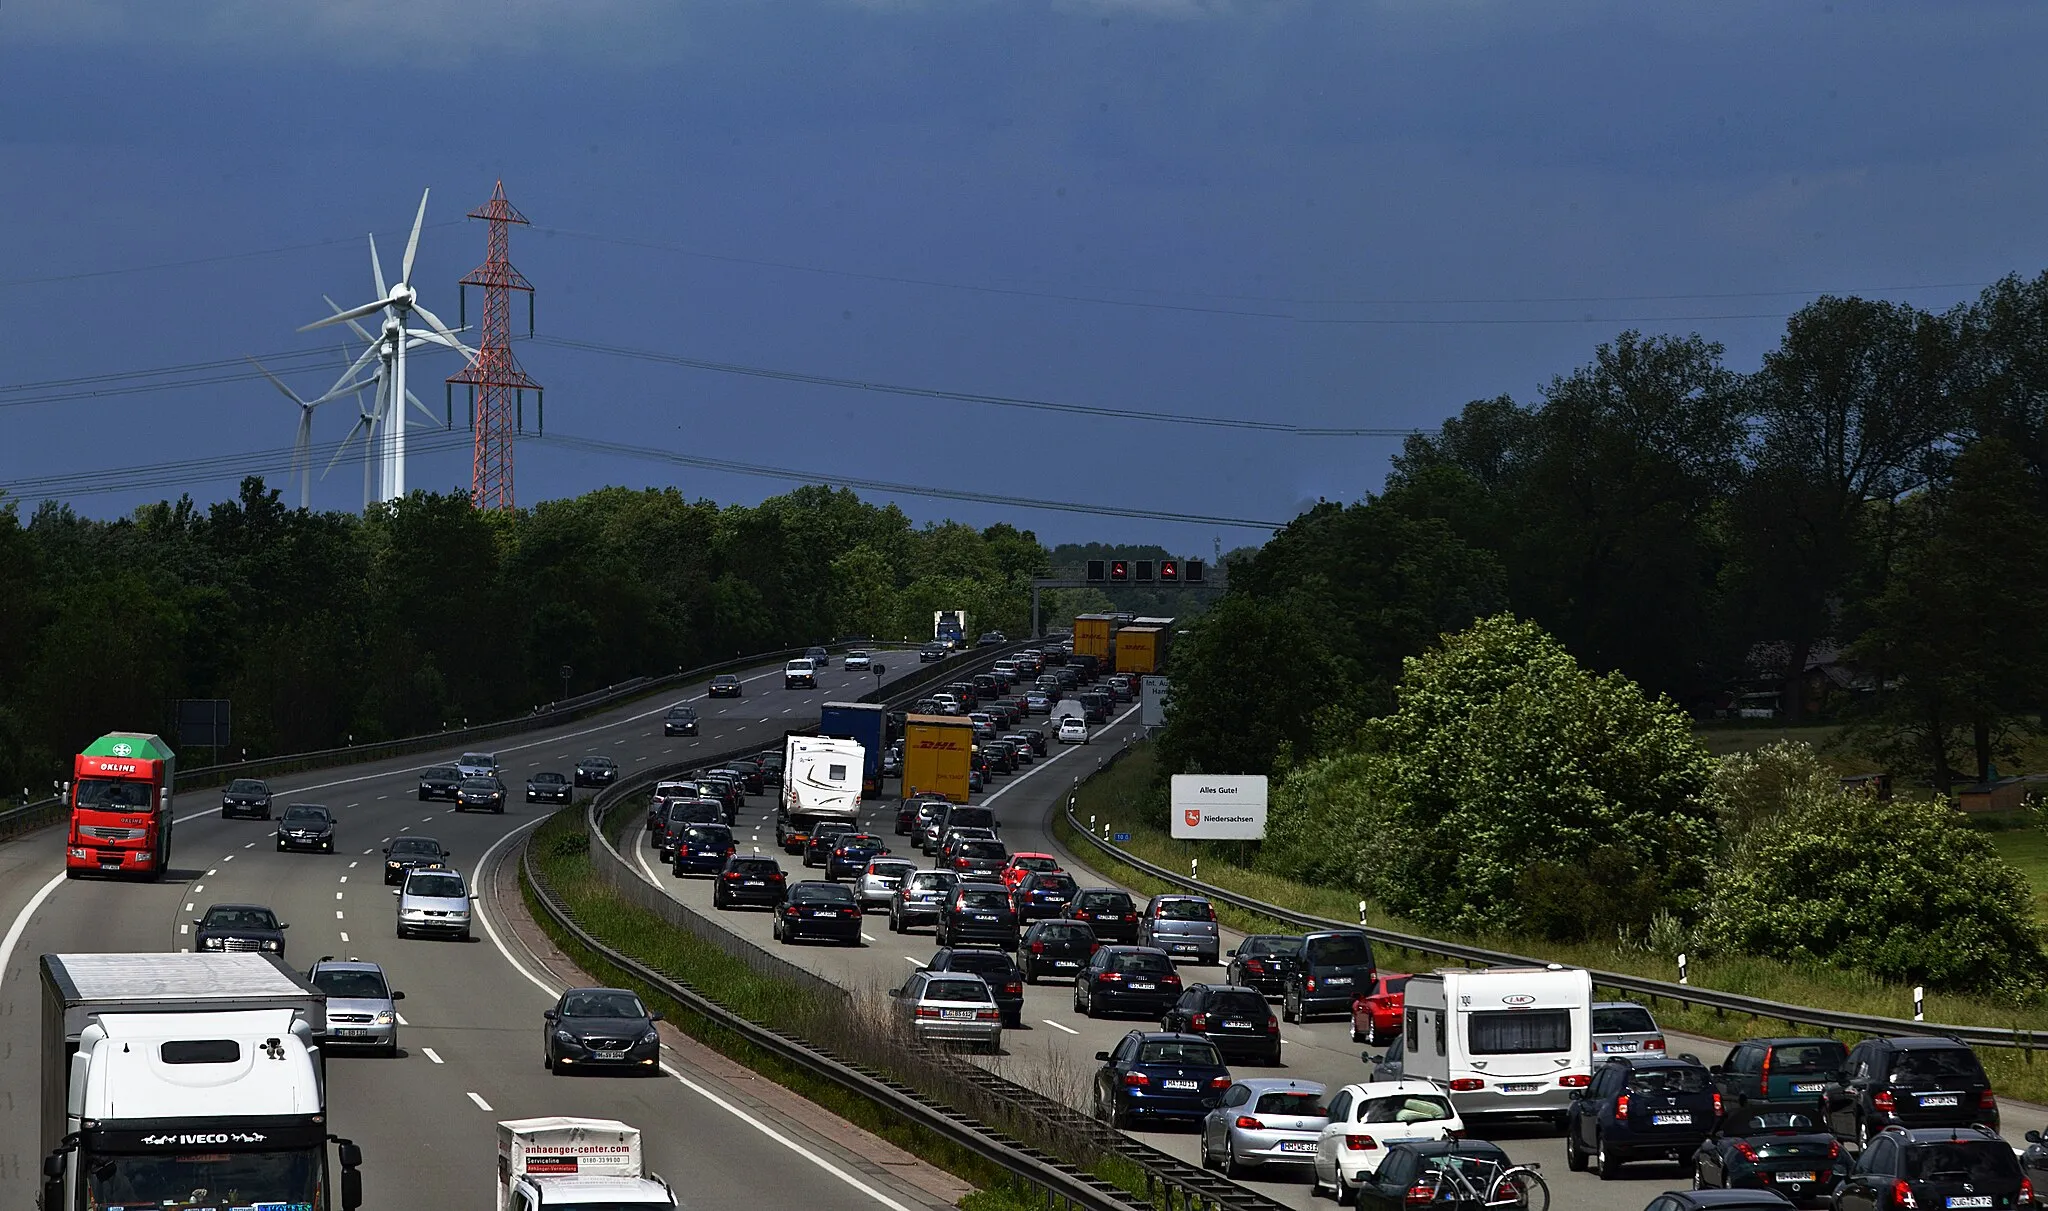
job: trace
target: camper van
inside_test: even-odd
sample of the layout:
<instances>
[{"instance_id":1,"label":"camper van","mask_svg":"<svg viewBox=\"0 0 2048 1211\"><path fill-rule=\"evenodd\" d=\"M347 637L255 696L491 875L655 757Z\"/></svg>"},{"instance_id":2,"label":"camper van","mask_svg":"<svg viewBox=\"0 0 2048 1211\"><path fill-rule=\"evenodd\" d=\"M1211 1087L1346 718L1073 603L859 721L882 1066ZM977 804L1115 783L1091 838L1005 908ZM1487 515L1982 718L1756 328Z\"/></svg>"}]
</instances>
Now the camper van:
<instances>
[{"instance_id":1,"label":"camper van","mask_svg":"<svg viewBox=\"0 0 2048 1211\"><path fill-rule=\"evenodd\" d=\"M1405 992L1404 1033L1397 1043L1401 1076L1443 1084L1463 1118L1512 1115L1545 1115L1562 1121L1574 1093L1590 1084L1592 982L1585 968L1543 967L1448 968L1411 977Z\"/></svg>"}]
</instances>

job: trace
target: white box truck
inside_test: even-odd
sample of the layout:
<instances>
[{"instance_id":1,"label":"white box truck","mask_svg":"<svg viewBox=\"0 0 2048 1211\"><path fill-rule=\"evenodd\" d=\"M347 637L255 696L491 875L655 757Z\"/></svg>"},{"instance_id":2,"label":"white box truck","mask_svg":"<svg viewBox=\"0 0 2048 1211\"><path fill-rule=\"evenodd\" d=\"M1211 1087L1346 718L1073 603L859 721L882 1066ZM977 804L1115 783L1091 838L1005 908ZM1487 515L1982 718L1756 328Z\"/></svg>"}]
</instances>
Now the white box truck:
<instances>
[{"instance_id":1,"label":"white box truck","mask_svg":"<svg viewBox=\"0 0 2048 1211\"><path fill-rule=\"evenodd\" d=\"M661 1177L646 1173L639 1129L615 1120L562 1117L542 1117L498 1122L497 1211L546 1211L550 1208L674 1208L679 1206L674 1192Z\"/></svg>"},{"instance_id":2,"label":"white box truck","mask_svg":"<svg viewBox=\"0 0 2048 1211\"><path fill-rule=\"evenodd\" d=\"M321 1042L326 1032L324 993L269 954L255 953L43 954L42 958L41 1090L44 1211L85 1207L185 1206L195 1190L236 1189L238 1206L312 1208L346 1211L361 1205L360 1149L332 1135L325 1111ZM327 1143L336 1142L341 1181L330 1182Z\"/></svg>"},{"instance_id":3,"label":"white box truck","mask_svg":"<svg viewBox=\"0 0 2048 1211\"><path fill-rule=\"evenodd\" d=\"M1589 1085L1592 982L1585 968L1543 967L1448 968L1411 977L1404 995L1403 1076L1443 1084L1463 1118L1539 1114L1563 1118L1574 1092Z\"/></svg>"}]
</instances>

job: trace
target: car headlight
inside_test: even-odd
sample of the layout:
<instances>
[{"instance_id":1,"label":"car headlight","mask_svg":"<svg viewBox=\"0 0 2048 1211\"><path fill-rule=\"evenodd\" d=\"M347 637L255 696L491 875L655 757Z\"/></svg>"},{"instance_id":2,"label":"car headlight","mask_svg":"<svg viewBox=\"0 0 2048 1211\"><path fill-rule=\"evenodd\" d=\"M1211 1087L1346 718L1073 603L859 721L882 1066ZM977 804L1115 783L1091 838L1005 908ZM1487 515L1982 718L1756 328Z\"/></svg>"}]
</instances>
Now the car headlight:
<instances>
[{"instance_id":1,"label":"car headlight","mask_svg":"<svg viewBox=\"0 0 2048 1211\"><path fill-rule=\"evenodd\" d=\"M654 1027L649 1027L639 1040L643 1044L657 1043L659 1039L658 1031Z\"/></svg>"},{"instance_id":2,"label":"car headlight","mask_svg":"<svg viewBox=\"0 0 2048 1211\"><path fill-rule=\"evenodd\" d=\"M280 947L280 942L273 940L263 940L260 944L262 949L267 950L278 950Z\"/></svg>"},{"instance_id":3,"label":"car headlight","mask_svg":"<svg viewBox=\"0 0 2048 1211\"><path fill-rule=\"evenodd\" d=\"M392 1011L380 1011L375 1018L375 1024L379 1026L386 1026L393 1025L395 1021L395 1013Z\"/></svg>"},{"instance_id":4,"label":"car headlight","mask_svg":"<svg viewBox=\"0 0 2048 1211\"><path fill-rule=\"evenodd\" d=\"M213 950L222 949L223 945L223 940L219 938L207 938L202 940L201 947L203 949Z\"/></svg>"},{"instance_id":5,"label":"car headlight","mask_svg":"<svg viewBox=\"0 0 2048 1211\"><path fill-rule=\"evenodd\" d=\"M580 1045L580 1040L570 1032L559 1028L555 1033L557 1041L565 1043Z\"/></svg>"},{"instance_id":6,"label":"car headlight","mask_svg":"<svg viewBox=\"0 0 2048 1211\"><path fill-rule=\"evenodd\" d=\"M387 869L397 870L398 869L402 869L402 864L395 860L389 860L387 863Z\"/></svg>"}]
</instances>

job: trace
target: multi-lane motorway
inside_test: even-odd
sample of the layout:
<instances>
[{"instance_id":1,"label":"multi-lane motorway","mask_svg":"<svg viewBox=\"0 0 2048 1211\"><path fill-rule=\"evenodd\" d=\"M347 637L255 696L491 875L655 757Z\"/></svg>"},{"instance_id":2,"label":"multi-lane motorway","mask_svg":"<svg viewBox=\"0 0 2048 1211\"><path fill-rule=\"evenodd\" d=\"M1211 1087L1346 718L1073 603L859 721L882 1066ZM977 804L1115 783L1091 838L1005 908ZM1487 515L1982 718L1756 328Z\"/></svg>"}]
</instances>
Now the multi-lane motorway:
<instances>
[{"instance_id":1,"label":"multi-lane motorway","mask_svg":"<svg viewBox=\"0 0 2048 1211\"><path fill-rule=\"evenodd\" d=\"M405 993L400 1059L337 1057L329 1064L332 1122L364 1147L367 1206L481 1211L492 1206L497 1119L549 1114L614 1116L643 1128L649 1161L697 1206L872 1207L909 1211L945 1203L836 1124L817 1123L719 1065L698 1066L672 1047L660 1079L553 1078L540 1067L541 1012L553 1000L550 975L522 951L502 915L472 943L394 938L394 908L377 856L388 837L410 832L440 838L466 873L509 852L507 842L552 809L523 804L523 782L536 769L562 770L587 753L610 754L625 770L755 743L769 748L789 726L816 724L818 704L873 689L874 677L833 667L812 691L784 691L779 667L747 675L745 698L702 701L702 687L496 746L512 798L506 814L454 814L447 803L417 801L415 772L454 752L276 780L277 802L324 802L340 819L334 855L276 853L267 822L219 819L217 790L180 795L171 878L156 884L63 879L60 834L52 829L0 847L0 1208L33 1207L39 1170L37 1117L38 955L47 952L189 948L189 922L211 902L270 904L289 925L287 960L301 968L325 954L380 961ZM698 738L663 738L660 717L673 701L693 701L703 716ZM917 670L913 653L886 660L894 677Z\"/></svg>"}]
</instances>

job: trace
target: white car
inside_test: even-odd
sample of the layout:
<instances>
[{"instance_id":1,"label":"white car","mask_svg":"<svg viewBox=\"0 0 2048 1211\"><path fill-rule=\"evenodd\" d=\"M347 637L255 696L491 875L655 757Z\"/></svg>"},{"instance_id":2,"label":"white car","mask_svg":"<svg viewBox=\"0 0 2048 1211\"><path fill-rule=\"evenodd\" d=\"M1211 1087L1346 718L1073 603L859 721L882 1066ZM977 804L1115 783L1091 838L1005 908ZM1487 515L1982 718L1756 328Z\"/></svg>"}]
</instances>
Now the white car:
<instances>
[{"instance_id":1,"label":"white car","mask_svg":"<svg viewBox=\"0 0 2048 1211\"><path fill-rule=\"evenodd\" d=\"M1328 1121L1319 1134L1313 1168L1313 1194L1335 1189L1339 1203L1354 1203L1357 1190L1373 1176L1391 1142L1403 1140L1438 1140L1464 1132L1464 1124L1444 1088L1426 1080L1402 1080L1355 1084L1344 1087L1330 1100Z\"/></svg>"},{"instance_id":2,"label":"white car","mask_svg":"<svg viewBox=\"0 0 2048 1211\"><path fill-rule=\"evenodd\" d=\"M842 667L849 671L866 671L870 669L872 664L872 658L870 652L857 650L847 653L842 662Z\"/></svg>"},{"instance_id":3,"label":"white car","mask_svg":"<svg viewBox=\"0 0 2048 1211\"><path fill-rule=\"evenodd\" d=\"M494 776L500 772L495 754L480 752L463 753L455 766L459 779Z\"/></svg>"},{"instance_id":4,"label":"white car","mask_svg":"<svg viewBox=\"0 0 2048 1211\"><path fill-rule=\"evenodd\" d=\"M1057 738L1061 744L1089 744L1089 731L1085 719L1075 716L1064 716L1059 722Z\"/></svg>"},{"instance_id":5,"label":"white car","mask_svg":"<svg viewBox=\"0 0 2048 1211\"><path fill-rule=\"evenodd\" d=\"M816 664L811 659L803 658L787 661L785 668L785 689L817 688Z\"/></svg>"}]
</instances>

